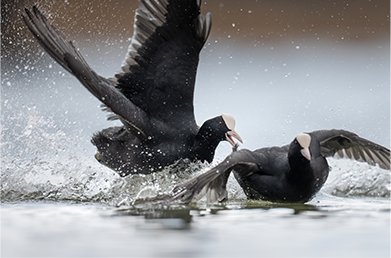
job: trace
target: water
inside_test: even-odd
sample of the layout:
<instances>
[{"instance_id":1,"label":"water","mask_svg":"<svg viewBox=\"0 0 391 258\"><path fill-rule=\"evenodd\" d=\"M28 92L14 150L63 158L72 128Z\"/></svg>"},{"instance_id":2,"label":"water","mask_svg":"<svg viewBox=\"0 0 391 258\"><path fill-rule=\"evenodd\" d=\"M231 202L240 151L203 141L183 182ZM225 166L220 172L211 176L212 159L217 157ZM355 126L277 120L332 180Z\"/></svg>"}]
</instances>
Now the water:
<instances>
[{"instance_id":1,"label":"water","mask_svg":"<svg viewBox=\"0 0 391 258\"><path fill-rule=\"evenodd\" d=\"M81 204L57 202L2 203L2 257L10 257L175 257L389 257L389 248L390 238L389 201L364 198L336 198L323 195L306 205L276 205L257 202L232 202L223 206L197 207L128 207L115 209L112 207L94 203Z\"/></svg>"},{"instance_id":2,"label":"water","mask_svg":"<svg viewBox=\"0 0 391 258\"><path fill-rule=\"evenodd\" d=\"M106 114L100 111L99 104L76 80L66 73L45 54L34 52L33 56L18 56L24 65L2 66L1 215L1 256L9 257L223 257L390 257L390 171L352 161L328 159L332 170L326 184L313 200L303 205L281 205L255 201L248 202L234 179L229 180L229 201L224 204L208 204L203 201L189 206L133 205L134 198L149 196L170 191L175 185L206 170L220 161L231 152L228 142L220 144L213 164L177 164L158 174L145 176L139 175L123 178L94 160L95 149L90 142L91 135L100 129L119 124L105 121ZM300 132L341 127L390 148L389 40L350 44L346 41L304 41L286 44L268 42L260 43L248 41L239 43L212 36L201 57L195 94L195 110L198 123L222 113L231 113L237 120L237 130L244 140L243 148L255 149L260 147L287 144ZM97 50L89 44L77 44L95 69L104 76L112 76L124 56L116 44ZM103 63L100 54L107 54L114 59Z\"/></svg>"}]
</instances>

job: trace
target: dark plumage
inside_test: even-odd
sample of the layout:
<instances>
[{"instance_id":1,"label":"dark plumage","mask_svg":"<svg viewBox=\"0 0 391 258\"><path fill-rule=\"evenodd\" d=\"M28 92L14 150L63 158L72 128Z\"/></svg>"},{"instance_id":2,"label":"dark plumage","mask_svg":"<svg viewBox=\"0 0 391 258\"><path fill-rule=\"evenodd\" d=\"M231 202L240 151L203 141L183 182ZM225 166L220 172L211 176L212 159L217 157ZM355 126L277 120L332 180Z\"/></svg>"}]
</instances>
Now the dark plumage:
<instances>
[{"instance_id":1,"label":"dark plumage","mask_svg":"<svg viewBox=\"0 0 391 258\"><path fill-rule=\"evenodd\" d=\"M128 52L120 70L116 72L115 77L106 79L96 74L73 45L71 41L67 41L63 34L47 22L45 17L35 6L32 13L26 8L27 17L23 16L23 20L43 48L61 65L72 74L96 97L104 104L104 109L112 113L109 119L121 119L123 126L106 129L94 135L92 142L98 149L96 157L100 162L115 170L122 176L134 173L152 173L180 159L212 161L215 149L220 141L227 140L234 145L232 137L242 140L234 130L235 122L232 116L225 114L207 121L199 128L195 122L193 102L194 88L199 54L206 41L211 29L212 17L209 12L205 17L200 12L201 2L196 0L139 0L139 7L136 11L134 26L134 32Z\"/></svg>"},{"instance_id":2,"label":"dark plumage","mask_svg":"<svg viewBox=\"0 0 391 258\"><path fill-rule=\"evenodd\" d=\"M381 168L390 169L390 150L377 144L362 138L351 132L340 130L322 130L309 133L299 134L290 145L279 147L262 148L254 151L250 151L245 149L234 152L218 165L210 170L176 187L169 198L183 203L187 203L207 195L209 201L222 201L227 198L226 183L231 171L234 172L235 177L249 199L258 199L276 202L305 202L309 200L319 191L326 181L329 171L329 167L325 157L339 156L366 162L373 165L378 164Z\"/></svg>"}]
</instances>

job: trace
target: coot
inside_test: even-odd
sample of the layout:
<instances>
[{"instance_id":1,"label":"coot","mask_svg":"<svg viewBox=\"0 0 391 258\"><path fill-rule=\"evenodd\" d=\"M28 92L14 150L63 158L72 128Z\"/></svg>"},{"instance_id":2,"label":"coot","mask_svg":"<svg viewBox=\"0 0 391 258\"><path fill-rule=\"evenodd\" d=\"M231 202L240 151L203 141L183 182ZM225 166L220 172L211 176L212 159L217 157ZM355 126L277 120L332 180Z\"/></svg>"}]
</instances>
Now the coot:
<instances>
[{"instance_id":1,"label":"coot","mask_svg":"<svg viewBox=\"0 0 391 258\"><path fill-rule=\"evenodd\" d=\"M97 98L103 103L103 109L111 113L108 119L120 119L123 126L105 129L93 136L92 143L98 148L97 160L118 172L122 176L138 173L146 174L160 170L165 166L172 164L181 159L199 160L211 162L216 148L220 141L227 140L234 145L233 137L242 142L241 138L234 129L235 121L231 115L225 114L208 120L199 128L195 121L193 99L197 67L199 60L199 54L207 39L211 29L212 16L209 12L206 16L200 14L201 1L195 0L139 0L139 7L136 11L134 25L134 33L125 59L120 70L116 72L114 77L107 79L97 74L87 63L71 41L67 41L64 35L56 28L47 22L46 17L34 6L32 12L25 8L27 16L23 16L24 21L41 46L63 67L72 74Z\"/></svg>"},{"instance_id":2,"label":"coot","mask_svg":"<svg viewBox=\"0 0 391 258\"><path fill-rule=\"evenodd\" d=\"M343 157L365 162L372 165L376 164L385 169L390 169L390 150L382 146L362 138L351 132L343 130L321 130L313 132L298 134L291 144L280 147L273 147L263 148L252 151L245 149L233 152L222 162L212 169L174 188L171 195L166 198L183 203L188 203L207 195L208 201L223 201L227 198L226 183L231 171L234 172L235 177L249 199L257 199L275 202L307 202L319 191L326 181L329 171L329 166L325 157Z\"/></svg>"}]
</instances>

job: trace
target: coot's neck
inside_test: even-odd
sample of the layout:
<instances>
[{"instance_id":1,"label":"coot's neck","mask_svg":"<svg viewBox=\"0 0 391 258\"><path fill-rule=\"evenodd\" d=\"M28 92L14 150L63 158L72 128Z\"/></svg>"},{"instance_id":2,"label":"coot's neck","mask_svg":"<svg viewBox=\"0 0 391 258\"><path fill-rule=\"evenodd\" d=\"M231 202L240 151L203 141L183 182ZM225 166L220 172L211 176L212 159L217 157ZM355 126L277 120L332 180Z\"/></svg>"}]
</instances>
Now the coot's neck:
<instances>
[{"instance_id":1,"label":"coot's neck","mask_svg":"<svg viewBox=\"0 0 391 258\"><path fill-rule=\"evenodd\" d=\"M290 170L287 176L287 179L293 181L301 181L302 183L313 180L314 176L313 170L311 166L310 162L301 155L298 157L294 157L288 156L289 163L290 167Z\"/></svg>"},{"instance_id":2,"label":"coot's neck","mask_svg":"<svg viewBox=\"0 0 391 258\"><path fill-rule=\"evenodd\" d=\"M212 129L204 124L200 129L197 135L195 136L192 150L195 155L195 159L199 160L204 161L212 162L215 152L215 150L220 142L224 139L223 138L215 133Z\"/></svg>"}]
</instances>

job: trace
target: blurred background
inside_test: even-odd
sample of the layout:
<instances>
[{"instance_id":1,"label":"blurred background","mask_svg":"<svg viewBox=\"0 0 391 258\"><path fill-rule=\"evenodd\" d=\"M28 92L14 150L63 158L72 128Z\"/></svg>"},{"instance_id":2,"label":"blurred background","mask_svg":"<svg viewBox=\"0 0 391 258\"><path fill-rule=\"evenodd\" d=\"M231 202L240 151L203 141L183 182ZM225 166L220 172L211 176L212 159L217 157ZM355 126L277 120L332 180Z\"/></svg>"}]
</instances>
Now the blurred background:
<instances>
[{"instance_id":1,"label":"blurred background","mask_svg":"<svg viewBox=\"0 0 391 258\"><path fill-rule=\"evenodd\" d=\"M198 124L221 113L230 113L236 118L237 130L244 140L243 148L255 149L259 147L289 143L298 132L337 128L346 129L385 146L390 147L390 24L389 20L390 2L381 0L337 1L315 0L268 0L218 1L203 1L202 13L212 12L214 18L211 35L201 54L195 92L195 113ZM68 0L60 1L2 1L1 75L3 139L11 141L24 132L33 111L54 124L49 130L61 130L78 141L89 155L93 155L96 149L89 143L92 133L118 123L105 121L106 114L100 110L99 103L81 84L58 65L42 50L22 22L21 16L24 7L38 6L48 19L76 45L89 63L101 76L110 77L120 66L132 36L134 13L139 1L121 1L117 0L93 1ZM217 155L221 158L230 152L230 144L220 144ZM23 147L18 153L26 152ZM10 146L6 150L16 149Z\"/></svg>"}]
</instances>

